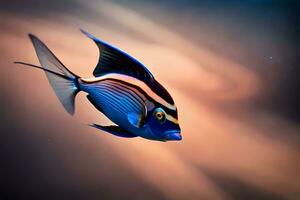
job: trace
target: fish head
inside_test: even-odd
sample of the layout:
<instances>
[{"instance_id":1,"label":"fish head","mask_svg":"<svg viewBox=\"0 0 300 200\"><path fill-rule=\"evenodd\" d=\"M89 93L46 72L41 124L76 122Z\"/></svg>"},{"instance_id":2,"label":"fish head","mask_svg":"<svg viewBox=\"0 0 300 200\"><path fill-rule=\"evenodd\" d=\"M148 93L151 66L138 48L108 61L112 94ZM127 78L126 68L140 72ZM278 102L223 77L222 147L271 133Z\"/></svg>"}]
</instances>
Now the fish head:
<instances>
[{"instance_id":1,"label":"fish head","mask_svg":"<svg viewBox=\"0 0 300 200\"><path fill-rule=\"evenodd\" d=\"M148 117L147 124L149 128L151 133L154 137L154 139L164 141L175 141L182 140L181 132L177 117L177 110L173 111L172 113L168 113L166 107L165 109L161 107L156 107L156 108L149 112L148 113Z\"/></svg>"}]
</instances>

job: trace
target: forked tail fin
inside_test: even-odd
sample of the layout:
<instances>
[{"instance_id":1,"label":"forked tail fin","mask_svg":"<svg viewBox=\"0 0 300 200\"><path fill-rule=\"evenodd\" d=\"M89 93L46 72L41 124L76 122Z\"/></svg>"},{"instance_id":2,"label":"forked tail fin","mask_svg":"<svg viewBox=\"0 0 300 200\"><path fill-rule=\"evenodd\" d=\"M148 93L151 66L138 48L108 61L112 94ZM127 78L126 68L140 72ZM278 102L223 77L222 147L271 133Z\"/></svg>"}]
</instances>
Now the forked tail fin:
<instances>
[{"instance_id":1,"label":"forked tail fin","mask_svg":"<svg viewBox=\"0 0 300 200\"><path fill-rule=\"evenodd\" d=\"M14 62L17 64L21 64L37 68L44 70L48 79L58 98L68 113L73 114L74 112L74 102L76 94L79 92L78 83L78 77L66 68L58 59L48 48L46 45L35 36L31 34L28 34L32 42L39 60L42 67L22 62Z\"/></svg>"}]
</instances>

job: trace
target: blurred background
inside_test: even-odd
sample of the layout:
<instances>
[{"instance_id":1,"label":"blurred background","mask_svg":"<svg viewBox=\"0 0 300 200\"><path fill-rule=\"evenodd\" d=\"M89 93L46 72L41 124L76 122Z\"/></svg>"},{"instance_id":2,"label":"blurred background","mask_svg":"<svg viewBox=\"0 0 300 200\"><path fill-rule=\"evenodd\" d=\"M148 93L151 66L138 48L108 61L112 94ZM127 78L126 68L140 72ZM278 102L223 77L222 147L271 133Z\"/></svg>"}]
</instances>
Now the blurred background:
<instances>
[{"instance_id":1,"label":"blurred background","mask_svg":"<svg viewBox=\"0 0 300 200\"><path fill-rule=\"evenodd\" d=\"M1 76L0 93L1 125L0 165L1 199L96 199L190 200L246 199L267 200L288 199L295 200L300 199L300 105L299 31L299 3L295 1L253 1L231 1L127 0L63 0L59 1L43 0L0 0L0 62ZM76 112L73 117L68 115L60 104L42 71L12 64L17 60L39 64L27 34L32 33L40 37L57 56L70 70L83 77L91 77L93 69L97 64L99 53L95 44L80 32L79 27L84 29L105 41L122 49L144 63L173 96L178 107L183 141L161 143L140 138L130 139L119 138L86 126L91 123L106 124L111 123L88 102L84 94L79 94L76 99Z\"/></svg>"}]
</instances>

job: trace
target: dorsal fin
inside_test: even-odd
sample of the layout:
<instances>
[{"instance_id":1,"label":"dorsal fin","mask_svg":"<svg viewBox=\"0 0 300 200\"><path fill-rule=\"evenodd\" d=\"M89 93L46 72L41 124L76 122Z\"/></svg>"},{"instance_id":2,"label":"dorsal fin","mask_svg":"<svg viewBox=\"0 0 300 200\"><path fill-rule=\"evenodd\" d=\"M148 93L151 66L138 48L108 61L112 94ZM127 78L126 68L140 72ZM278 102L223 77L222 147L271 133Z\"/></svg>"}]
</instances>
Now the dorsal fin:
<instances>
[{"instance_id":1,"label":"dorsal fin","mask_svg":"<svg viewBox=\"0 0 300 200\"><path fill-rule=\"evenodd\" d=\"M129 55L121 50L108 44L92 35L84 30L80 29L84 34L95 42L99 48L100 54L99 60L97 65L92 74L97 77L105 74L112 73L118 73L128 75L136 78L145 82L153 80L153 76L149 70L142 64L134 58Z\"/></svg>"}]
</instances>

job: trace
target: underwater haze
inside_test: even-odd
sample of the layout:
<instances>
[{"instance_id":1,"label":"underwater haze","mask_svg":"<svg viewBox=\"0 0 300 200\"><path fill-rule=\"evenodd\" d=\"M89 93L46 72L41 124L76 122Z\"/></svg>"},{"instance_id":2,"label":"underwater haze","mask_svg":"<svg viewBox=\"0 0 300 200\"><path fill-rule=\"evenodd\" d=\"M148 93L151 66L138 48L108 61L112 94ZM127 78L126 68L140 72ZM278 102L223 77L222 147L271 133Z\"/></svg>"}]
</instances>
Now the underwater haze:
<instances>
[{"instance_id":1,"label":"underwater haze","mask_svg":"<svg viewBox=\"0 0 300 200\"><path fill-rule=\"evenodd\" d=\"M260 1L228 1L130 0L63 0L59 1L43 0L0 0L0 67L1 71L0 98L1 161L0 180L1 186L0 199L83 199L204 200L295 200L300 199L300 84L299 35L299 3L295 1L264 0ZM13 64L17 60L38 64L38 60L27 34L32 33L39 37L71 71L83 77L91 77L98 60L99 53L95 44L80 32L79 27L125 51L147 66L157 80L165 86L176 102L183 141L165 142L150 141L139 138L130 139L115 137L87 126L92 123L109 124L109 120L89 103L83 93L77 96L75 116L71 116L64 110L50 86L44 73L40 71Z\"/></svg>"}]
</instances>

